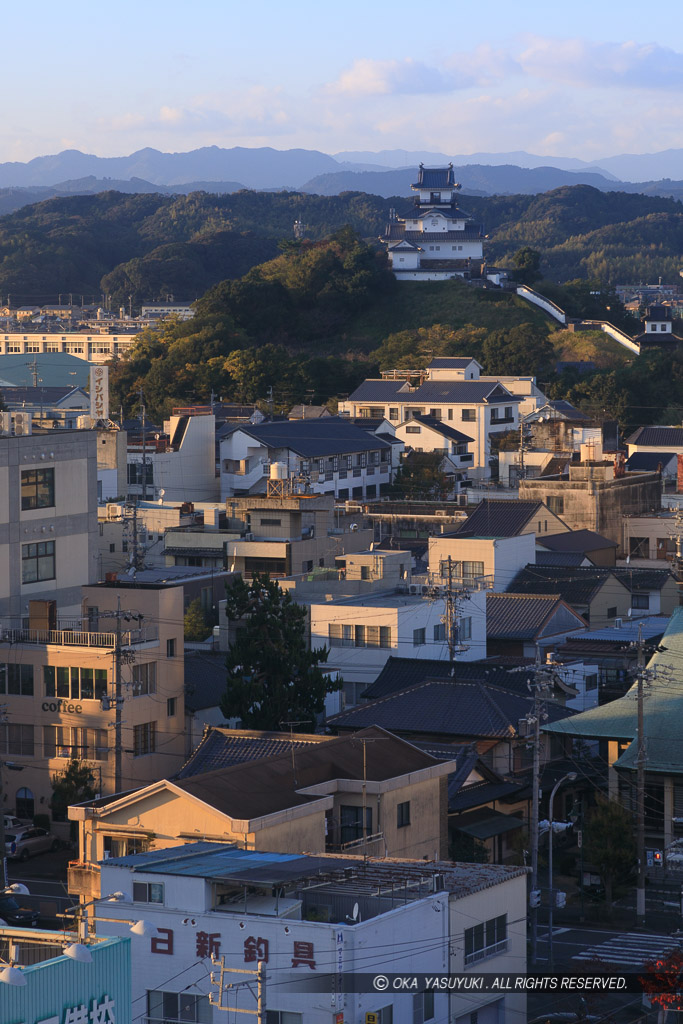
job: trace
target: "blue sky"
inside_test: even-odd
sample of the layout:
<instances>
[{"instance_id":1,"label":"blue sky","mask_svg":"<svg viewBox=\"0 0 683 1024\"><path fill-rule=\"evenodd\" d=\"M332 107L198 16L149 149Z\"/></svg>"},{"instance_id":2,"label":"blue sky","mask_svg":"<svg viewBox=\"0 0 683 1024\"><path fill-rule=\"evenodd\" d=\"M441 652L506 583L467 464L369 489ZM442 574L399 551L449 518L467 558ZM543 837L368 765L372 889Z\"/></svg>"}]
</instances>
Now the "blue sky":
<instances>
[{"instance_id":1,"label":"blue sky","mask_svg":"<svg viewBox=\"0 0 683 1024\"><path fill-rule=\"evenodd\" d=\"M72 147L103 156L123 155L146 146L178 152L206 145L318 149L332 153L345 150L422 149L457 154L519 150L591 160L623 152L640 153L683 147L683 44L681 4L666 0L651 9L641 3L576 0L569 4L489 0L436 3L377 0L343 2L216 0L121 0L113 6L72 0L60 5L39 0L31 6L6 5L3 10L4 115L0 123L0 160L22 160Z\"/></svg>"}]
</instances>

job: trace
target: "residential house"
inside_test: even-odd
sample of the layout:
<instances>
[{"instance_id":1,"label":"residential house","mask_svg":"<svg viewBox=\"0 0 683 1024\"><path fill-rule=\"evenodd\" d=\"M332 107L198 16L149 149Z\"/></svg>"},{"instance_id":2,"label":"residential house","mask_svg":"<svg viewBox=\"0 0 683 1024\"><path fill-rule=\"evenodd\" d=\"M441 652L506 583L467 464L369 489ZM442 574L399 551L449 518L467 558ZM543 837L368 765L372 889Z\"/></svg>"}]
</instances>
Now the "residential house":
<instances>
[{"instance_id":1,"label":"residential house","mask_svg":"<svg viewBox=\"0 0 683 1024\"><path fill-rule=\"evenodd\" d=\"M308 734L290 731L280 732L219 727L207 724L185 763L173 778L178 780L236 765L282 755L288 755L310 745L330 742L333 737L322 734ZM186 652L186 664L195 661L201 666L207 657L204 652ZM185 688L188 696L197 691L201 684L196 674L194 685Z\"/></svg>"},{"instance_id":2,"label":"residential house","mask_svg":"<svg viewBox=\"0 0 683 1024\"><path fill-rule=\"evenodd\" d=\"M544 650L565 640L567 636L585 630L587 622L563 600L557 595L543 595L488 592L486 596L486 620L487 654L533 658L537 650Z\"/></svg>"},{"instance_id":3,"label":"residential house","mask_svg":"<svg viewBox=\"0 0 683 1024\"><path fill-rule=\"evenodd\" d=\"M223 500L234 496L266 494L268 478L282 483L295 482L298 488L288 493L329 494L340 500L377 497L392 480L392 443L372 433L360 429L339 417L326 417L315 420L277 421L264 423L254 426L240 425L220 440L220 487Z\"/></svg>"},{"instance_id":4,"label":"residential house","mask_svg":"<svg viewBox=\"0 0 683 1024\"><path fill-rule=\"evenodd\" d=\"M493 538L518 537L524 534L545 535L569 531L570 527L542 500L487 500L480 502L457 530L457 536Z\"/></svg>"},{"instance_id":5,"label":"residential house","mask_svg":"<svg viewBox=\"0 0 683 1024\"><path fill-rule=\"evenodd\" d=\"M652 512L622 517L623 537L622 547L632 565L639 566L647 562L653 563L658 566L674 561L676 554L678 532L677 517L674 510L657 510Z\"/></svg>"},{"instance_id":6,"label":"residential house","mask_svg":"<svg viewBox=\"0 0 683 1024\"><path fill-rule=\"evenodd\" d=\"M629 459L636 453L655 453L659 456L665 454L683 454L683 426L644 426L639 428L625 440Z\"/></svg>"},{"instance_id":7,"label":"residential house","mask_svg":"<svg viewBox=\"0 0 683 1024\"><path fill-rule=\"evenodd\" d=\"M678 478L678 456L675 452L645 451L635 451L627 460L625 466L627 472L650 473L661 473L664 488L677 490Z\"/></svg>"},{"instance_id":8,"label":"residential house","mask_svg":"<svg viewBox=\"0 0 683 1024\"><path fill-rule=\"evenodd\" d=\"M614 570L607 569L537 565L533 564L521 570L507 587L508 594L545 595L560 597L579 615L594 628L615 624L616 619L627 619L631 606L631 592L625 582L616 576Z\"/></svg>"},{"instance_id":9,"label":"residential house","mask_svg":"<svg viewBox=\"0 0 683 1024\"><path fill-rule=\"evenodd\" d=\"M435 453L444 456L439 469L452 483L452 490L458 494L468 483L468 468L473 462L474 456L470 448L474 438L455 429L438 419L428 416L418 415L396 427L396 435L405 445L407 449L417 452Z\"/></svg>"},{"instance_id":10,"label":"residential house","mask_svg":"<svg viewBox=\"0 0 683 1024\"><path fill-rule=\"evenodd\" d=\"M215 442L215 417L211 414L201 415L173 415L164 425L165 436L158 439L138 439L129 436L128 451L128 497L155 500L162 498L170 502L210 502L218 499L219 485L216 473Z\"/></svg>"},{"instance_id":11,"label":"residential house","mask_svg":"<svg viewBox=\"0 0 683 1024\"><path fill-rule=\"evenodd\" d=\"M132 1002L148 1020L190 1019L211 1024L223 1024L226 1009L254 1014L256 970L262 980L269 1021L279 1024L327 1024L331 1019L426 1022L446 1019L469 1024L474 1013L482 1024L526 1016L525 992L378 991L377 987L348 994L347 975L364 964L371 949L372 970L392 975L405 960L414 972L465 975L469 967L510 975L526 963L526 868L337 856L288 855L281 852L244 851L232 845L198 841L167 852L163 850L108 860L102 864L103 891L121 893L116 902L98 901L94 926L99 936L126 934L124 921L143 915L154 933L143 940L133 937ZM211 956L226 956L225 989L216 1006L216 972L209 970ZM329 989L332 974L340 982ZM231 968L252 974L234 975Z\"/></svg>"},{"instance_id":12,"label":"residential house","mask_svg":"<svg viewBox=\"0 0 683 1024\"><path fill-rule=\"evenodd\" d=\"M447 776L452 767L382 729L371 728L354 737L340 737L318 744L312 743L277 754L173 780L166 778L113 798L89 801L69 808L70 818L79 822L80 861L69 869L70 892L97 895L100 881L97 863L107 856L172 847L200 837L239 845L244 850L271 849L282 853L319 852L341 848L393 856L440 858L446 856Z\"/></svg>"},{"instance_id":13,"label":"residential house","mask_svg":"<svg viewBox=\"0 0 683 1024\"><path fill-rule=\"evenodd\" d=\"M490 476L491 436L517 429L519 421L518 408L521 399L496 380L424 380L422 373L416 381L406 374L406 379L367 379L346 400L339 403L339 413L353 417L387 417L392 424L401 424L417 415L439 420L474 439L470 450L474 456L470 468L470 476L474 479L486 479Z\"/></svg>"},{"instance_id":14,"label":"residential house","mask_svg":"<svg viewBox=\"0 0 683 1024\"><path fill-rule=\"evenodd\" d=\"M616 566L616 552L619 547L619 543L591 530L583 529L578 529L549 535L544 535L537 537L537 562L539 562L538 555L547 552L562 554L578 554L588 559L591 564L603 567Z\"/></svg>"},{"instance_id":15,"label":"residential house","mask_svg":"<svg viewBox=\"0 0 683 1024\"><path fill-rule=\"evenodd\" d=\"M61 428L76 428L80 417L90 413L90 396L83 387L64 386L0 387L0 398L8 412L22 412L29 413L32 419L51 429L56 425Z\"/></svg>"},{"instance_id":16,"label":"residential house","mask_svg":"<svg viewBox=\"0 0 683 1024\"><path fill-rule=\"evenodd\" d=\"M454 587L465 587L479 579L485 579L494 591L504 591L520 569L533 559L535 548L535 533L524 533L518 536L465 536L457 532L429 538L429 563L431 572L439 574L441 581L447 581L449 577Z\"/></svg>"}]
</instances>

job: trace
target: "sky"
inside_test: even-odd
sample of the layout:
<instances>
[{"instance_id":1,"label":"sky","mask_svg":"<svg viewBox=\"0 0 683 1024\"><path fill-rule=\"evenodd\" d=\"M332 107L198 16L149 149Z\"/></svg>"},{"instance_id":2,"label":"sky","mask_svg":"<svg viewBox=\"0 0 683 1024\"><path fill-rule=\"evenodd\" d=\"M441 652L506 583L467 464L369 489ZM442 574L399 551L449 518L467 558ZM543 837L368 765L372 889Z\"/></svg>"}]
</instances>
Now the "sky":
<instances>
[{"instance_id":1,"label":"sky","mask_svg":"<svg viewBox=\"0 0 683 1024\"><path fill-rule=\"evenodd\" d=\"M679 0L663 0L653 8L631 1L575 0L569 5L535 0L448 0L442 4L400 0L345 0L335 3L307 0L141 0L102 4L72 0L59 4L38 0L29 6L15 4L3 6L3 116L0 120L0 161L23 160L72 148L103 156L125 155L146 146L177 153L207 145L317 149L327 153L405 149L460 154L516 151L593 160L621 153L643 153L683 147L683 8Z\"/></svg>"}]
</instances>

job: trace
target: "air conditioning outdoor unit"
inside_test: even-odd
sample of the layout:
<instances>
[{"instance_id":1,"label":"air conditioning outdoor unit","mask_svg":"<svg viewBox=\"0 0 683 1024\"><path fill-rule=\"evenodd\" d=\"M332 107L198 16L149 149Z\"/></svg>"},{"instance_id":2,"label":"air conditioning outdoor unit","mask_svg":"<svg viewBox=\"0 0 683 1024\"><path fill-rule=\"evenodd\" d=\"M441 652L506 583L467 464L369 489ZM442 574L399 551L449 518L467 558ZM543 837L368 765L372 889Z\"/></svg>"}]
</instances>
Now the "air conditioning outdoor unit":
<instances>
[{"instance_id":1,"label":"air conditioning outdoor unit","mask_svg":"<svg viewBox=\"0 0 683 1024\"><path fill-rule=\"evenodd\" d=\"M411 583L409 586L409 593L416 595L421 593L422 589L420 585Z\"/></svg>"},{"instance_id":2,"label":"air conditioning outdoor unit","mask_svg":"<svg viewBox=\"0 0 683 1024\"><path fill-rule=\"evenodd\" d=\"M30 412L16 412L12 414L12 432L15 436L30 435L32 432L32 417Z\"/></svg>"}]
</instances>

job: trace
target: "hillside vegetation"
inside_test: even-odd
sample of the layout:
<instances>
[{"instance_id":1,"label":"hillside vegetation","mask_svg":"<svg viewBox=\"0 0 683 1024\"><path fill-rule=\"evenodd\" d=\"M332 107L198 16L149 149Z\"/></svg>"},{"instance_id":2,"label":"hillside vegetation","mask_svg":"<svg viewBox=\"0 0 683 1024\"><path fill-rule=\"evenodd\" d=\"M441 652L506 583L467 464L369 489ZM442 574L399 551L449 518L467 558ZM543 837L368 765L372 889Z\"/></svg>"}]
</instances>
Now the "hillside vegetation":
<instances>
[{"instance_id":1,"label":"hillside vegetation","mask_svg":"<svg viewBox=\"0 0 683 1024\"><path fill-rule=\"evenodd\" d=\"M48 302L64 291L98 300L106 294L114 308L132 299L134 304L170 295L191 301L225 278L237 278L276 253L279 240L292 239L294 222L301 222L306 238L317 242L346 226L375 245L393 207L401 217L413 209L409 196L387 198L356 192L322 196L291 192L272 193L245 191L224 195L199 192L178 196L109 192L48 200L0 217L0 296L11 295L14 304ZM535 196L461 197L462 208L487 231L486 255L490 262L505 265L516 250L527 244L541 252L544 274L556 282L591 277L603 284L657 278L676 280L683 250L683 208L678 201L657 197L602 191L580 184Z\"/></svg>"}]
</instances>

